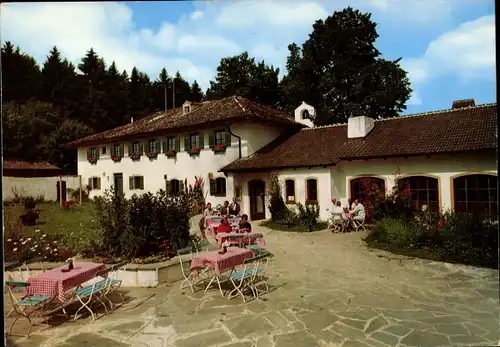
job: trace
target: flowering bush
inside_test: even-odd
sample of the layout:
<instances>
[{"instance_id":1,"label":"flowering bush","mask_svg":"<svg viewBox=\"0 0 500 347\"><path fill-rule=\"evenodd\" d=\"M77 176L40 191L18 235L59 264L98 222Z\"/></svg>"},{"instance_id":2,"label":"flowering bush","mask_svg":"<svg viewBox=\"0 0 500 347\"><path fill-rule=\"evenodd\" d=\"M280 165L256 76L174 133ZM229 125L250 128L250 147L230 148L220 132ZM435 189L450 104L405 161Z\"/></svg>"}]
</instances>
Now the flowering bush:
<instances>
[{"instance_id":1,"label":"flowering bush","mask_svg":"<svg viewBox=\"0 0 500 347\"><path fill-rule=\"evenodd\" d=\"M145 153L148 158L151 159L156 159L158 155L158 153L156 152L152 152L148 151Z\"/></svg>"},{"instance_id":2,"label":"flowering bush","mask_svg":"<svg viewBox=\"0 0 500 347\"><path fill-rule=\"evenodd\" d=\"M141 156L141 153L137 152L132 152L134 153L130 153L129 156L131 159L131 160L135 161L140 160Z\"/></svg>"},{"instance_id":3,"label":"flowering bush","mask_svg":"<svg viewBox=\"0 0 500 347\"><path fill-rule=\"evenodd\" d=\"M166 152L166 156L170 158L175 157L176 157L177 152L174 150L170 150Z\"/></svg>"},{"instance_id":4,"label":"flowering bush","mask_svg":"<svg viewBox=\"0 0 500 347\"><path fill-rule=\"evenodd\" d=\"M226 146L224 144L220 143L219 143L214 146L214 152L222 152L226 150Z\"/></svg>"},{"instance_id":5,"label":"flowering bush","mask_svg":"<svg viewBox=\"0 0 500 347\"><path fill-rule=\"evenodd\" d=\"M112 154L111 159L115 162L120 162L122 158L121 156L113 155Z\"/></svg>"},{"instance_id":6,"label":"flowering bush","mask_svg":"<svg viewBox=\"0 0 500 347\"><path fill-rule=\"evenodd\" d=\"M96 164L98 159L96 158L98 157L88 156L87 159L88 160L90 164Z\"/></svg>"},{"instance_id":7,"label":"flowering bush","mask_svg":"<svg viewBox=\"0 0 500 347\"><path fill-rule=\"evenodd\" d=\"M194 146L190 149L190 153L193 154L198 154L200 152L200 148L198 146Z\"/></svg>"}]
</instances>

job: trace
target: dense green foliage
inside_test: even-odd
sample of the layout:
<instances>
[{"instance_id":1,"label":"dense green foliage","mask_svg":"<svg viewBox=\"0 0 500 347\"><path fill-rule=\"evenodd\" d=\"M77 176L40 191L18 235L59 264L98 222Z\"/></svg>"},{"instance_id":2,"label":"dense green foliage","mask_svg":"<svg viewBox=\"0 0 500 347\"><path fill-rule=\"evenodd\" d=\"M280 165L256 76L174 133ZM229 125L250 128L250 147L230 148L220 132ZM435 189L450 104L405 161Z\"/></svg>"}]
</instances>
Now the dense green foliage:
<instances>
[{"instance_id":1,"label":"dense green foliage","mask_svg":"<svg viewBox=\"0 0 500 347\"><path fill-rule=\"evenodd\" d=\"M108 62L91 48L76 66L62 57L60 51L54 46L41 65L10 42L5 42L1 50L3 87L4 157L8 159L45 160L76 173L76 151L61 149L60 145L89 134L102 131L128 123L131 118L138 119L155 111L177 107L187 100L199 101L205 98L199 84L195 81L190 85L179 72L171 76L164 67L154 80L134 67L130 73L120 71L115 62ZM221 59L216 75L206 93L207 100L233 95L241 95L259 103L291 111L304 100L317 108L315 124L322 125L346 121L348 116L361 114L376 117L393 117L403 110L411 91L406 73L396 61L384 60L375 46L377 35L376 25L367 14L347 8L315 23L308 39L300 47L294 43L289 46L290 54L287 60L285 77L279 82L279 69L268 65L263 61L257 62L245 52L241 54ZM173 85L175 85L175 106L173 102Z\"/></svg>"}]
</instances>

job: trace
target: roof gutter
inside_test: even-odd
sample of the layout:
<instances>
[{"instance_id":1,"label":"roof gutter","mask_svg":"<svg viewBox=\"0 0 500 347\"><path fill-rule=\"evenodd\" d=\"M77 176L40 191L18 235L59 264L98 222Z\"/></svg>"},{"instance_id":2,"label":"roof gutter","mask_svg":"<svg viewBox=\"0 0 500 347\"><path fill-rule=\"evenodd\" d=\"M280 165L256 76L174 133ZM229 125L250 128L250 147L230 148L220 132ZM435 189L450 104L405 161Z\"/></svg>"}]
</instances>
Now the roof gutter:
<instances>
[{"instance_id":1,"label":"roof gutter","mask_svg":"<svg viewBox=\"0 0 500 347\"><path fill-rule=\"evenodd\" d=\"M230 123L227 123L227 129L231 136L237 137L238 141L239 159L243 158L242 157L242 152L241 137L233 133L230 127Z\"/></svg>"}]
</instances>

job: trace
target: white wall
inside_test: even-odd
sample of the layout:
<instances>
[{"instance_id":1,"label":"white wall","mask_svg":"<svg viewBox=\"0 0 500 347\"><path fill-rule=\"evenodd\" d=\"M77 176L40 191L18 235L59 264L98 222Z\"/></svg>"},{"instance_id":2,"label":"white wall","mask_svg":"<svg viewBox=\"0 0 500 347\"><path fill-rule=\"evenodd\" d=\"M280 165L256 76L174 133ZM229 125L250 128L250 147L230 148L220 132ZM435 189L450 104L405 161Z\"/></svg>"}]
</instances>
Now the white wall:
<instances>
[{"instance_id":1,"label":"white wall","mask_svg":"<svg viewBox=\"0 0 500 347\"><path fill-rule=\"evenodd\" d=\"M161 152L156 159L151 160L144 154L139 161L132 161L128 156L128 144L124 146L125 155L119 163L113 162L110 157L110 145L107 145L106 155L101 154L98 161L94 166L87 161L87 148L78 148L78 173L82 175L85 186L89 177L101 177L101 190L91 190L90 197L92 198L103 194L104 190L111 188L113 181L113 173L123 173L124 191L125 195L129 197L135 193L140 194L148 191L153 193L166 188L165 174L168 180L175 179L181 180L188 179L188 184L192 184L195 176L202 177L204 181L204 193L207 201L214 205L221 204L226 200L230 200L234 195L234 183L232 177L226 178L226 197L215 197L209 195L209 173L213 174L213 177L225 177L223 173L217 171L239 157L238 138L232 136L231 146L227 148L225 153L216 154L208 147L210 130L205 130L204 135L204 142L205 148L201 150L198 156L190 156L184 149L184 134L180 134L180 151L175 158L168 158ZM236 124L231 126L231 131L242 138L242 155L246 156L251 154L280 135L280 129L253 124ZM140 175L144 177L144 190L129 190L129 177L133 175ZM102 145L97 147L101 153Z\"/></svg>"},{"instance_id":2,"label":"white wall","mask_svg":"<svg viewBox=\"0 0 500 347\"><path fill-rule=\"evenodd\" d=\"M57 198L57 183L59 180L59 176L53 177L31 177L27 178L19 177L2 177L3 185L3 200L11 200L16 196L15 192L19 196L29 196L36 197L43 196L46 201L55 201ZM79 189L80 185L78 177L70 176L62 176L62 180L66 182L66 188ZM68 200L72 197L68 196Z\"/></svg>"},{"instance_id":3,"label":"white wall","mask_svg":"<svg viewBox=\"0 0 500 347\"><path fill-rule=\"evenodd\" d=\"M366 176L373 176L385 179L385 184L388 194L395 184L395 173L399 167L401 176L415 176L419 175L435 177L439 180L439 194L441 207L442 211L453 208L452 197L452 178L458 176L469 173L492 173L497 174L496 156L493 154L488 155L484 154L461 154L452 156L450 155L412 157L405 159L401 158L395 159L342 162L331 168L331 174L332 178L331 187L331 196L335 196L344 200L348 200L350 193L350 185L349 181L354 178Z\"/></svg>"}]
</instances>

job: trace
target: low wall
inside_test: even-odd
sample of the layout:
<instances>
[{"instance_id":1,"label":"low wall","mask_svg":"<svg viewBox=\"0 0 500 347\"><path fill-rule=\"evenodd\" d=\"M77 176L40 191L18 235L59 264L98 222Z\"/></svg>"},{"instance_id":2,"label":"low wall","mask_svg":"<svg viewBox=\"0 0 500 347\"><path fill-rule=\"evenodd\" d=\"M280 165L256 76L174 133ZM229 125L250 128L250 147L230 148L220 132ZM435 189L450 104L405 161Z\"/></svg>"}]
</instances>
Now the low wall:
<instances>
[{"instance_id":1,"label":"low wall","mask_svg":"<svg viewBox=\"0 0 500 347\"><path fill-rule=\"evenodd\" d=\"M47 177L4 177L2 178L3 184L3 200L11 200L17 196L29 196L36 197L43 196L46 201L57 201L57 182L59 182L59 176ZM79 177L71 176L62 176L62 181L66 181L66 189L79 189L80 185L80 181ZM85 189L86 182L82 182L82 189Z\"/></svg>"},{"instance_id":2,"label":"low wall","mask_svg":"<svg viewBox=\"0 0 500 347\"><path fill-rule=\"evenodd\" d=\"M122 286L127 287L156 287L161 284L167 284L176 282L183 279L182 272L180 265L179 258L176 257L165 262L150 264L128 264L125 271L119 271L117 279L122 280ZM34 263L28 265L30 277L31 276L43 273L42 267L47 270L66 265L65 263ZM5 272L5 276L6 280L26 281L28 279L23 277L23 273L17 269ZM183 255L183 261L190 261L190 255ZM99 278L87 282L83 285L88 285L96 282Z\"/></svg>"}]
</instances>

